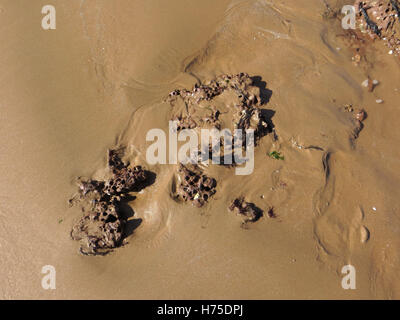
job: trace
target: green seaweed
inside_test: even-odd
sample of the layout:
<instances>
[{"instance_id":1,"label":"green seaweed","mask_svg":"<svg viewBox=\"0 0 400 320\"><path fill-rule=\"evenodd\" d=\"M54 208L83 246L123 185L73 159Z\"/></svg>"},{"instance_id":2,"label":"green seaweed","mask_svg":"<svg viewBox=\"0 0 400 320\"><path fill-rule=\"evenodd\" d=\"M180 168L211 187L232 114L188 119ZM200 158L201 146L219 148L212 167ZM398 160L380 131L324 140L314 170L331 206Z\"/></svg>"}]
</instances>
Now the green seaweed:
<instances>
[{"instance_id":1,"label":"green seaweed","mask_svg":"<svg viewBox=\"0 0 400 320\"><path fill-rule=\"evenodd\" d=\"M274 151L270 152L268 155L272 158L278 160L284 160L284 156L282 156L280 152Z\"/></svg>"}]
</instances>

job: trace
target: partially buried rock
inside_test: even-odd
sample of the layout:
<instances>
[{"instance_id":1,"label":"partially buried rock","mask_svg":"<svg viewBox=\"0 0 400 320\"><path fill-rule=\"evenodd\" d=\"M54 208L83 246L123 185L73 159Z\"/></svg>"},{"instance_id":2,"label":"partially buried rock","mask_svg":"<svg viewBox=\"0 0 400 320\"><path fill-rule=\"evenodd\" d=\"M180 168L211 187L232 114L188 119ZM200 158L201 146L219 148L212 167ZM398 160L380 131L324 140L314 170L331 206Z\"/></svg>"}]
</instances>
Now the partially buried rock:
<instances>
[{"instance_id":1,"label":"partially buried rock","mask_svg":"<svg viewBox=\"0 0 400 320\"><path fill-rule=\"evenodd\" d=\"M186 201L190 201L193 205L197 207L201 207L215 194L216 190L216 180L203 174L199 167L194 164L190 169L186 166L180 164L178 171L178 178L177 193L178 197Z\"/></svg>"},{"instance_id":2,"label":"partially buried rock","mask_svg":"<svg viewBox=\"0 0 400 320\"><path fill-rule=\"evenodd\" d=\"M263 211L252 203L246 202L243 197L241 197L234 200L229 207L229 210L235 212L239 215L243 217L243 221L244 223L251 222L255 222L259 220L263 215Z\"/></svg>"},{"instance_id":3,"label":"partially buried rock","mask_svg":"<svg viewBox=\"0 0 400 320\"><path fill-rule=\"evenodd\" d=\"M87 255L103 255L122 244L123 236L123 232L126 221L120 214L117 206L104 202L97 202L73 227L71 233L71 238L80 242L80 253Z\"/></svg>"},{"instance_id":4,"label":"partially buried rock","mask_svg":"<svg viewBox=\"0 0 400 320\"><path fill-rule=\"evenodd\" d=\"M73 204L75 200L83 201L82 209L84 215L73 227L71 233L71 238L80 242L80 253L87 255L103 255L122 245L124 238L124 229L126 224L127 218L122 215L120 207L122 203L127 196L127 192L138 191L143 187L147 177L146 172L139 166L131 168L129 163L124 163L116 150L110 150L108 157L108 165L112 174L110 178L104 181L92 180L80 181L78 196L69 201Z\"/></svg>"},{"instance_id":5,"label":"partially buried rock","mask_svg":"<svg viewBox=\"0 0 400 320\"><path fill-rule=\"evenodd\" d=\"M171 120L177 121L177 131L187 129L202 128L215 129L227 128L231 130L238 129L243 131L247 129L254 129L254 134L255 142L267 134L272 131L271 120L267 118L265 111L260 108L266 101L265 92L262 93L260 88L256 85L255 80L246 73L240 73L235 75L222 75L210 81L200 84L196 84L192 90L182 89L178 89L171 92L166 100L174 109L174 114Z\"/></svg>"},{"instance_id":6,"label":"partially buried rock","mask_svg":"<svg viewBox=\"0 0 400 320\"><path fill-rule=\"evenodd\" d=\"M361 122L364 121L365 117L366 119L366 114L364 110L362 108L361 110L357 110L355 114L354 113L354 118L359 121Z\"/></svg>"},{"instance_id":7,"label":"partially buried rock","mask_svg":"<svg viewBox=\"0 0 400 320\"><path fill-rule=\"evenodd\" d=\"M363 121L366 119L367 115L364 109L357 109L357 110L353 110L354 112L352 116L353 116L353 121L354 125L352 135L351 140L353 140L357 139L360 133L363 128Z\"/></svg>"}]
</instances>

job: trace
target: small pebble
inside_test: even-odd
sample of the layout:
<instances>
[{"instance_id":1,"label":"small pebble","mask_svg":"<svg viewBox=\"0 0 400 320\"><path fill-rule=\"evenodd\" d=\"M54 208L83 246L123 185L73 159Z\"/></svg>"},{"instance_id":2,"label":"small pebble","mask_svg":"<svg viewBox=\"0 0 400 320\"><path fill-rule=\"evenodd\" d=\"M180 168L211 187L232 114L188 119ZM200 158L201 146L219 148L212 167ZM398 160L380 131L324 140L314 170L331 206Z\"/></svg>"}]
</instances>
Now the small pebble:
<instances>
[{"instance_id":1,"label":"small pebble","mask_svg":"<svg viewBox=\"0 0 400 320\"><path fill-rule=\"evenodd\" d=\"M381 104L384 102L382 99L378 99L377 98L376 103Z\"/></svg>"},{"instance_id":2,"label":"small pebble","mask_svg":"<svg viewBox=\"0 0 400 320\"><path fill-rule=\"evenodd\" d=\"M391 50L387 53L390 55L394 54L393 53L393 50Z\"/></svg>"},{"instance_id":3,"label":"small pebble","mask_svg":"<svg viewBox=\"0 0 400 320\"><path fill-rule=\"evenodd\" d=\"M372 207L373 211L377 211L376 207Z\"/></svg>"},{"instance_id":4,"label":"small pebble","mask_svg":"<svg viewBox=\"0 0 400 320\"><path fill-rule=\"evenodd\" d=\"M359 110L354 116L356 119L362 122L365 119L366 115L364 110Z\"/></svg>"},{"instance_id":5,"label":"small pebble","mask_svg":"<svg viewBox=\"0 0 400 320\"><path fill-rule=\"evenodd\" d=\"M376 86L380 83L379 82L378 80L373 80L367 79L362 82L362 86L368 88L368 89L371 93L375 87Z\"/></svg>"}]
</instances>

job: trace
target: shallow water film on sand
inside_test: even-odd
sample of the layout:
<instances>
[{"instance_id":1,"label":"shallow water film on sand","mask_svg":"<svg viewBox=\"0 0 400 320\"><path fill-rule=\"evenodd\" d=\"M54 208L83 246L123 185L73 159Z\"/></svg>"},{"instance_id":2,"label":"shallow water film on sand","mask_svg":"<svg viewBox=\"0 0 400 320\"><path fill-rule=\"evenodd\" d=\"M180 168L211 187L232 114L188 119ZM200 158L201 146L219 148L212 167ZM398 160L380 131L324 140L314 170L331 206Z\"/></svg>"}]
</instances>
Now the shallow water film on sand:
<instances>
[{"instance_id":1,"label":"shallow water film on sand","mask_svg":"<svg viewBox=\"0 0 400 320\"><path fill-rule=\"evenodd\" d=\"M1 169L0 212L0 299L400 299L400 132L397 123L400 113L400 1L394 0L167 0L53 0L49 1L1 0L0 5L0 35L2 39L0 90Z\"/></svg>"}]
</instances>

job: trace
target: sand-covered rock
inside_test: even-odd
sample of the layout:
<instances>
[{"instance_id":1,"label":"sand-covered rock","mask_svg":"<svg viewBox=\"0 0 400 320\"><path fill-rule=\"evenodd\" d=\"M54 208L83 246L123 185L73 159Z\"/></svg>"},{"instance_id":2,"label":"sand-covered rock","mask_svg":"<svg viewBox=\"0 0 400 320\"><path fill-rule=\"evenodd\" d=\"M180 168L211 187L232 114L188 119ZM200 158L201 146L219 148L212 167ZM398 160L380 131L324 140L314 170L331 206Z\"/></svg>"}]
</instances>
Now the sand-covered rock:
<instances>
[{"instance_id":1,"label":"sand-covered rock","mask_svg":"<svg viewBox=\"0 0 400 320\"><path fill-rule=\"evenodd\" d=\"M206 204L211 197L215 194L216 190L215 190L217 183L215 179L207 176L202 173L201 169L197 166L191 166L190 170L187 166L180 165L178 171L178 177L177 194L180 199L191 202L195 207L201 207Z\"/></svg>"},{"instance_id":2,"label":"sand-covered rock","mask_svg":"<svg viewBox=\"0 0 400 320\"><path fill-rule=\"evenodd\" d=\"M192 90L184 89L178 89L171 92L166 99L173 107L173 116L171 120L176 120L178 123L177 130L200 128L211 128L222 129L227 128L231 130L238 129L244 130L253 128L256 141L273 130L265 111L261 108L267 98L260 93L260 88L256 86L253 78L246 73L240 73L235 75L229 75L225 74L200 84L196 84Z\"/></svg>"},{"instance_id":3,"label":"sand-covered rock","mask_svg":"<svg viewBox=\"0 0 400 320\"><path fill-rule=\"evenodd\" d=\"M80 242L80 253L87 255L100 255L108 253L113 249L122 245L125 234L124 230L127 220L122 213L120 207L125 200L129 192L139 190L143 187L147 177L146 172L139 166L131 167L129 163L124 163L121 159L119 152L115 150L110 150L108 157L108 166L112 174L111 178L101 181L91 179L80 182L78 195L72 199L71 203L77 200L82 202L83 217L73 226L71 233L71 238Z\"/></svg>"}]
</instances>

